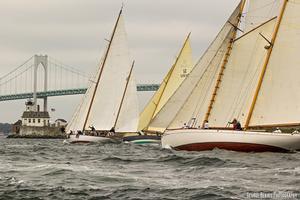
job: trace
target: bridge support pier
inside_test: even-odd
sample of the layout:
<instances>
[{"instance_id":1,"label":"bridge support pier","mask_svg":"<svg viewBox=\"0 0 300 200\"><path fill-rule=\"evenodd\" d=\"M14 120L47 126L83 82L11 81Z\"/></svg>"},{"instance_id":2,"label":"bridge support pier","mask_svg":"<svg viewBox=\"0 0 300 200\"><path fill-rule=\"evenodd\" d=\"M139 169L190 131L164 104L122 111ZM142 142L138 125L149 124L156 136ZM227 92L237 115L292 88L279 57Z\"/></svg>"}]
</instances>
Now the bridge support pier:
<instances>
[{"instance_id":1,"label":"bridge support pier","mask_svg":"<svg viewBox=\"0 0 300 200\"><path fill-rule=\"evenodd\" d=\"M34 58L34 89L33 96L35 108L35 111L37 111L37 81L38 77L37 76L38 68L40 64L43 66L44 70L44 92L47 92L47 87L48 79L47 81L48 73L48 56L46 55L35 55ZM47 97L42 98L44 99L43 111L47 111Z\"/></svg>"}]
</instances>

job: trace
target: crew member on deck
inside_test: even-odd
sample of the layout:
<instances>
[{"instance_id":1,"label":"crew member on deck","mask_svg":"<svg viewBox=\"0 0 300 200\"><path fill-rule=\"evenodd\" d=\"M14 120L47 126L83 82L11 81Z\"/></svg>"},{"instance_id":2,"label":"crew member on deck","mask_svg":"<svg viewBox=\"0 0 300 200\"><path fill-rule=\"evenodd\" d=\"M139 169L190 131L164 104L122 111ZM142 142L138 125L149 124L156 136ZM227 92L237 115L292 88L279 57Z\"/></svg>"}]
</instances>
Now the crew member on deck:
<instances>
[{"instance_id":1,"label":"crew member on deck","mask_svg":"<svg viewBox=\"0 0 300 200\"><path fill-rule=\"evenodd\" d=\"M235 117L232 122L229 122L229 124L233 124L233 129L236 130L242 130L242 128L240 123Z\"/></svg>"},{"instance_id":2,"label":"crew member on deck","mask_svg":"<svg viewBox=\"0 0 300 200\"><path fill-rule=\"evenodd\" d=\"M185 123L184 122L183 129L188 129L190 127Z\"/></svg>"},{"instance_id":3,"label":"crew member on deck","mask_svg":"<svg viewBox=\"0 0 300 200\"><path fill-rule=\"evenodd\" d=\"M272 132L277 133L282 133L282 132L279 128L278 126L275 131Z\"/></svg>"},{"instance_id":4,"label":"crew member on deck","mask_svg":"<svg viewBox=\"0 0 300 200\"><path fill-rule=\"evenodd\" d=\"M95 131L95 127L94 126L90 126L88 127L92 130L90 131Z\"/></svg>"},{"instance_id":5,"label":"crew member on deck","mask_svg":"<svg viewBox=\"0 0 300 200\"><path fill-rule=\"evenodd\" d=\"M209 129L209 124L207 119L206 121L205 119L203 128L205 129Z\"/></svg>"}]
</instances>

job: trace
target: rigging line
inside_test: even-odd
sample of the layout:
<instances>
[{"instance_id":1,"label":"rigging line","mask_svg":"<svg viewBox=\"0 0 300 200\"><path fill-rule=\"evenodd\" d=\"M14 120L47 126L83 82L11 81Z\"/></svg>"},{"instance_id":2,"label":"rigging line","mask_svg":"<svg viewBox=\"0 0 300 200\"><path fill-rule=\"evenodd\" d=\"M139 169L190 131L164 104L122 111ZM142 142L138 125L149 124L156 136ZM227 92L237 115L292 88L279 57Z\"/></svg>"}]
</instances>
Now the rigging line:
<instances>
[{"instance_id":1,"label":"rigging line","mask_svg":"<svg viewBox=\"0 0 300 200\"><path fill-rule=\"evenodd\" d=\"M206 88L204 98L203 98L199 108L198 109L197 113L196 114L195 116L194 114L194 118L198 119L197 118L196 115L200 115L200 111L202 107L203 108L205 100L207 100L207 97L208 99L210 95L209 94L210 89L209 91L210 87L211 89L212 84L217 77L217 73L223 57L222 55L219 59L218 63L215 68L212 74L211 75L209 83L208 82L207 80L207 84L205 88ZM198 120L196 120L195 124L198 124L200 119ZM219 51L221 52L224 50ZM224 52L225 54L225 49Z\"/></svg>"},{"instance_id":2,"label":"rigging line","mask_svg":"<svg viewBox=\"0 0 300 200\"><path fill-rule=\"evenodd\" d=\"M122 98L120 103L116 118L113 128L115 129L120 115L122 107L123 107L124 100L127 92L128 91L128 87L130 80L131 78L132 80L132 72L134 67L135 61L133 61L129 74L126 80L126 83Z\"/></svg>"},{"instance_id":3,"label":"rigging line","mask_svg":"<svg viewBox=\"0 0 300 200\"><path fill-rule=\"evenodd\" d=\"M223 45L223 44L227 37L228 38L230 33L231 33L232 28L229 29L228 32L224 37L223 32L223 31L227 29L229 24L225 23L222 28L220 32L216 35L214 40L211 42L209 46L194 66L192 70L190 71L189 75L193 74L192 73L199 64L208 53L209 52L214 52L214 54L211 59L207 66L202 72L203 72L201 76L198 80L202 79L202 78L204 74L207 70L220 49ZM219 46L217 50L210 49L212 46L217 40L217 38L218 38L222 39L223 43ZM197 83L191 91L187 98L186 99L190 98L190 97L195 89L198 85L200 83ZM172 96L174 96L178 90L178 88L181 88L185 81L183 81L179 86ZM174 120L177 116L177 114L176 114L168 125L169 127ZM185 104L182 104L179 109L179 111L183 109L184 105ZM165 106L166 108L166 103L162 108L161 111ZM151 122L155 119L152 119L150 123L153 123Z\"/></svg>"},{"instance_id":4,"label":"rigging line","mask_svg":"<svg viewBox=\"0 0 300 200\"><path fill-rule=\"evenodd\" d=\"M271 5L272 5L276 4L274 3L280 0L275 0L271 2L260 7L255 8L252 10L248 10L247 12L243 12L242 15L245 15L252 12L255 12L262 9L267 7Z\"/></svg>"},{"instance_id":5,"label":"rigging line","mask_svg":"<svg viewBox=\"0 0 300 200\"><path fill-rule=\"evenodd\" d=\"M7 76L8 76L16 71L29 62L33 57L34 56L31 57L28 59L23 63L19 66L10 72L5 75L1 77L0 76L0 80L6 77Z\"/></svg>"},{"instance_id":6,"label":"rigging line","mask_svg":"<svg viewBox=\"0 0 300 200\"><path fill-rule=\"evenodd\" d=\"M54 64L56 61L59 65L60 63L60 66L69 71L71 71L75 73L83 74L85 75L86 73L78 69L79 68L72 67L68 65L67 65L60 61L50 56L48 57L52 59L50 60L49 61L49 62L53 62L51 60L53 60Z\"/></svg>"},{"instance_id":7,"label":"rigging line","mask_svg":"<svg viewBox=\"0 0 300 200\"><path fill-rule=\"evenodd\" d=\"M111 35L109 44L108 45L106 50L105 55L103 58L103 62L101 63L102 65L98 68L100 68L99 75L98 75L96 84L93 92L92 95L91 101L90 101L87 114L85 118L84 124L82 129L84 132L89 117L92 106L94 102L94 100L99 84L99 83L101 79L102 74L106 63L107 57L110 51L112 42L113 42L117 28L118 25L122 14L122 8L119 12L119 14L116 22L114 26L113 31Z\"/></svg>"},{"instance_id":8,"label":"rigging line","mask_svg":"<svg viewBox=\"0 0 300 200\"><path fill-rule=\"evenodd\" d=\"M186 99L187 100L191 97L194 92L199 85L200 84L200 80L202 80L204 76L207 72L211 66L213 62L213 61L216 57L220 51L223 47L224 44L226 44L227 39L230 39L229 36L231 33L231 31L228 31L227 35L226 33L226 36L221 37L223 42L222 43L218 48L218 49L214 51L211 51L209 50L210 46L203 55L208 53L209 52L213 52L215 53L209 62L206 67L203 71L200 78L198 79L197 83L192 90ZM179 111L177 112L175 116L171 121L171 122L168 126L172 123L177 116L178 112L184 108L185 104L182 104L180 107ZM192 71L195 69L202 59L201 60L202 56L200 59L194 67ZM218 34L216 38L220 35ZM225 27L224 25L223 30ZM190 118L193 117L192 115ZM233 29L232 27L231 29ZM191 75L191 72L190 73Z\"/></svg>"},{"instance_id":9,"label":"rigging line","mask_svg":"<svg viewBox=\"0 0 300 200\"><path fill-rule=\"evenodd\" d=\"M255 78L257 79L260 67L258 66L261 66L263 64L264 56L262 55L260 60L258 64L254 73L253 74L252 78L251 78L247 88L248 93L249 91L248 97L250 93L250 87L254 87L255 82ZM244 100L240 101L243 102L242 105L242 107L244 107L246 103L246 96L244 96ZM240 111L238 115L240 115L241 111Z\"/></svg>"},{"instance_id":10,"label":"rigging line","mask_svg":"<svg viewBox=\"0 0 300 200\"><path fill-rule=\"evenodd\" d=\"M247 68L244 74L243 73L243 78L241 79L241 83L237 83L236 85L241 86L239 89L239 91L235 96L232 102L230 107L229 108L227 113L226 118L230 120L231 119L235 116L232 116L235 114L234 107L235 105L236 107L240 99L243 94L243 87L248 84L246 84L246 78L249 73L249 69L250 70L252 66L251 65L250 67L251 63L252 62L248 63ZM256 47L259 40L259 37L257 37L255 43L254 47L252 49L251 54L250 61L253 60L254 55L257 48Z\"/></svg>"},{"instance_id":11,"label":"rigging line","mask_svg":"<svg viewBox=\"0 0 300 200\"><path fill-rule=\"evenodd\" d=\"M250 80L250 84L249 82L247 89L246 87L246 91L248 92L245 96L244 94L243 100L240 101L242 102L238 102L241 104L241 108L238 114L238 118L240 117L242 110L242 108L245 108L247 97L249 97L250 94L252 90L249 89L254 89L255 85L253 84L255 84L255 80L256 80L258 76L257 76L259 72L259 66L261 66L264 57L262 56L258 65L255 71L255 72Z\"/></svg>"},{"instance_id":12,"label":"rigging line","mask_svg":"<svg viewBox=\"0 0 300 200\"><path fill-rule=\"evenodd\" d=\"M34 66L32 65L28 67L20 73L12 77L6 81L1 83L0 86L1 86L15 79L20 76Z\"/></svg>"},{"instance_id":13,"label":"rigging line","mask_svg":"<svg viewBox=\"0 0 300 200\"><path fill-rule=\"evenodd\" d=\"M65 67L62 65L56 65L58 66L66 71L71 72L71 73L80 75L80 76L88 78L88 74L87 76L86 73L80 71L76 71ZM49 61L50 64L57 64L52 62L51 62Z\"/></svg>"}]
</instances>

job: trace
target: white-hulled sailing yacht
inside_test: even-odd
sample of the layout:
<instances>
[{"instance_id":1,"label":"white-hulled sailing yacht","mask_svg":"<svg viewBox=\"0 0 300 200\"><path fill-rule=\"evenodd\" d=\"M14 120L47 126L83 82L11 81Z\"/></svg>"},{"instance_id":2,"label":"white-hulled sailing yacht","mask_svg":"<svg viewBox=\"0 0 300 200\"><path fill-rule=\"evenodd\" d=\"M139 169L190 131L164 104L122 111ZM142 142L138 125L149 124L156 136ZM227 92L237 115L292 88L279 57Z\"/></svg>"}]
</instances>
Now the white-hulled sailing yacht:
<instances>
[{"instance_id":1,"label":"white-hulled sailing yacht","mask_svg":"<svg viewBox=\"0 0 300 200\"><path fill-rule=\"evenodd\" d=\"M135 80L132 72L134 64L130 60L127 38L121 9L119 14L106 50L95 78L91 83L82 101L74 115L66 130L70 133L68 141L72 143L95 142L109 140L117 135L129 132L137 132L138 120L138 103Z\"/></svg>"},{"instance_id":2,"label":"white-hulled sailing yacht","mask_svg":"<svg viewBox=\"0 0 300 200\"><path fill-rule=\"evenodd\" d=\"M300 45L300 0L250 0L248 10L245 17L246 21L244 34L238 35L239 26L246 2L243 0L239 5L189 76L178 89L162 109L166 111L162 115L158 114L152 123L159 125L167 125L168 129L162 137L162 146L179 150L197 151L210 150L217 148L237 151L252 152L262 152L267 151L280 152L300 150L300 134L295 130L300 127L300 95L298 91L300 86L300 80L298 76L300 72L300 59L299 55ZM242 124L243 130L233 130L228 126L228 122L235 118ZM268 19L258 17L254 24L248 21L261 14ZM280 8L275 12L266 12L267 7ZM273 131L277 126L290 133L280 133L280 131ZM182 124L190 120L189 126L182 128ZM210 129L203 129L205 124L209 124ZM255 13L251 13L251 8Z\"/></svg>"}]
</instances>

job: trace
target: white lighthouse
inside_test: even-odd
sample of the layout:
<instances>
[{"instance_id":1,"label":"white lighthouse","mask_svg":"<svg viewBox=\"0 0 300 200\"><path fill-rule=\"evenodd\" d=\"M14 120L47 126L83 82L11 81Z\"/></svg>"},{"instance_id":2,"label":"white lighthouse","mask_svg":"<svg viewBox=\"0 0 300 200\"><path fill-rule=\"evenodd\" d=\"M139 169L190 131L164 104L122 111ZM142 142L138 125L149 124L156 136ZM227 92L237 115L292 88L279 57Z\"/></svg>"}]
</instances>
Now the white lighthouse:
<instances>
[{"instance_id":1,"label":"white lighthouse","mask_svg":"<svg viewBox=\"0 0 300 200\"><path fill-rule=\"evenodd\" d=\"M35 103L29 99L25 104L26 105L26 109L23 113L22 116L22 124L23 126L42 127L48 126L51 124L49 123L50 117L48 111L40 111L40 109L39 105L35 105Z\"/></svg>"}]
</instances>

